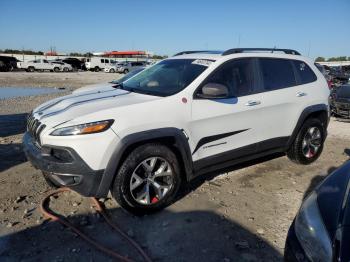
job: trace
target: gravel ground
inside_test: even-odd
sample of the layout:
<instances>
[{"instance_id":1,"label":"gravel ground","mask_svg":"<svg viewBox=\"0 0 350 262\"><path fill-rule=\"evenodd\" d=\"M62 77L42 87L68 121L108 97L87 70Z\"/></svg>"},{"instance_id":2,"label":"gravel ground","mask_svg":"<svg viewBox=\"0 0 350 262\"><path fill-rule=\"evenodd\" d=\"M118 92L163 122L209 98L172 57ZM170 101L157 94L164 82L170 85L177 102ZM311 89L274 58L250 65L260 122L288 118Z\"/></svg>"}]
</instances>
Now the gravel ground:
<instances>
[{"instance_id":1,"label":"gravel ground","mask_svg":"<svg viewBox=\"0 0 350 262\"><path fill-rule=\"evenodd\" d=\"M282 261L284 245L287 231L304 197L311 190L330 173L349 159L350 145L349 123L332 119L329 128L329 133L322 156L317 162L307 166L299 166L289 161L285 156L267 158L233 167L228 173L207 176L190 184L177 202L162 212L154 215L140 218L134 217L120 209L111 198L104 199L104 203L112 219L130 236L140 243L154 261ZM112 259L93 248L69 230L55 222L49 222L42 217L38 205L48 188L39 171L34 169L26 160L21 149L21 140L25 127L25 115L34 107L47 100L62 94L54 94L31 97L0 100L0 261L96 261ZM132 248L107 226L91 207L89 200L74 193L65 193L56 199L52 198L50 208L56 212L68 216L71 221L89 235L110 247L138 261L142 260ZM82 72L66 74L44 73L0 73L0 86L64 86L75 88L85 84L108 81L117 77L111 74Z\"/></svg>"}]
</instances>

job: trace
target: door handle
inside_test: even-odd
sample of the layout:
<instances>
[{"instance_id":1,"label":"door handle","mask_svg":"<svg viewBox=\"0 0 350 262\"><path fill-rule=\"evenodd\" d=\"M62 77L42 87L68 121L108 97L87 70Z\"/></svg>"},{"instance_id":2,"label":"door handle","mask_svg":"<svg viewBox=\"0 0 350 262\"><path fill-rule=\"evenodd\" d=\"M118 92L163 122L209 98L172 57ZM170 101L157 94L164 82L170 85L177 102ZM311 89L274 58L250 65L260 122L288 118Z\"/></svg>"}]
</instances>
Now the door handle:
<instances>
[{"instance_id":1,"label":"door handle","mask_svg":"<svg viewBox=\"0 0 350 262\"><path fill-rule=\"evenodd\" d=\"M307 93L302 92L298 92L296 96L298 97L302 97L307 95Z\"/></svg>"},{"instance_id":2,"label":"door handle","mask_svg":"<svg viewBox=\"0 0 350 262\"><path fill-rule=\"evenodd\" d=\"M261 104L261 102L259 101L249 101L244 105L249 106L255 106Z\"/></svg>"}]
</instances>

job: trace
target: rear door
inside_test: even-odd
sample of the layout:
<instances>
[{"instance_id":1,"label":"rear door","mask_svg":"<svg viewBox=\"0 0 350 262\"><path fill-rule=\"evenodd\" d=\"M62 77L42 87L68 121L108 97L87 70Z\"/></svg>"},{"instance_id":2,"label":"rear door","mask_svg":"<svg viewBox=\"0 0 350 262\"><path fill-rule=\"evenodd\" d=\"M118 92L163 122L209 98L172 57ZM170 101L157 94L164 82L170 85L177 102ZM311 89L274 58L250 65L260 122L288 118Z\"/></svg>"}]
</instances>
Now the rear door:
<instances>
[{"instance_id":1,"label":"rear door","mask_svg":"<svg viewBox=\"0 0 350 262\"><path fill-rule=\"evenodd\" d=\"M285 146L295 127L301 113L305 106L307 94L304 87L300 85L297 77L293 60L277 58L258 58L259 73L261 85L260 96L261 101L260 112L261 118L264 119L264 124L260 127L259 138L262 142L259 146L261 151Z\"/></svg>"},{"instance_id":2,"label":"rear door","mask_svg":"<svg viewBox=\"0 0 350 262\"><path fill-rule=\"evenodd\" d=\"M200 92L202 86L208 83L216 83L225 85L229 88L230 97L223 99L206 99L198 98L195 93L192 105L192 120L190 127L192 142L194 148L192 152L193 160L203 160L209 157L217 162L221 162L246 155L254 154L257 148L256 144L259 140L258 135L263 124L263 120L260 116L260 94L256 94L258 82L256 70L256 60L253 58L242 58L232 60L223 64L208 77L199 87L197 92ZM200 161L206 164L210 165L210 162L204 161Z\"/></svg>"}]
</instances>

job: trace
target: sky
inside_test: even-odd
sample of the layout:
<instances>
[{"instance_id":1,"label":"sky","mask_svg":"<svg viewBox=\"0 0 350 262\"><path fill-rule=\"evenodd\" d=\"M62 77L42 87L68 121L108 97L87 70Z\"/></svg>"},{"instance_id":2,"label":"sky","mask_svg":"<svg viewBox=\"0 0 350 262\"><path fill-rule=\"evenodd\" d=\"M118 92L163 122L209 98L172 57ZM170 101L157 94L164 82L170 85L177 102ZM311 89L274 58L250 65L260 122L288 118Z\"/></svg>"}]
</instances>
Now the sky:
<instances>
[{"instance_id":1,"label":"sky","mask_svg":"<svg viewBox=\"0 0 350 262\"><path fill-rule=\"evenodd\" d=\"M59 52L89 52L133 50L144 50L163 55L171 55L182 50L224 50L237 47L271 47L295 49L307 56L314 57L350 56L350 0L214 0L122 0L61 0L57 1L45 0L30 1L26 0L0 0L0 49L29 49L37 51L49 51L52 45Z\"/></svg>"}]
</instances>

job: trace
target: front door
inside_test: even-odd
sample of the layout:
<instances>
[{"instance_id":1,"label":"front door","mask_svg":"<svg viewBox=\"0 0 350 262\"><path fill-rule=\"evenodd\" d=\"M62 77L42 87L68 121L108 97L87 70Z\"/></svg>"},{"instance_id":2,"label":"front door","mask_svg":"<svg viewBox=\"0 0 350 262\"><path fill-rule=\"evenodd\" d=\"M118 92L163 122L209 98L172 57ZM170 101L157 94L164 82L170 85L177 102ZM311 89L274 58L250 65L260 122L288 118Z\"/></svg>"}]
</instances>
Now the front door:
<instances>
[{"instance_id":1,"label":"front door","mask_svg":"<svg viewBox=\"0 0 350 262\"><path fill-rule=\"evenodd\" d=\"M259 109L261 104L260 95L256 93L258 82L258 78L256 72L257 63L255 58L243 58L231 60L225 63L213 72L200 86L196 92L201 92L201 87L207 83L215 83L225 85L229 90L229 97L222 99L208 99L198 98L195 93L192 105L192 121L190 125L190 130L193 144L192 156L194 161L203 160L202 163L207 159L214 158L219 162L221 157L223 162L229 159L251 154L256 152L257 147L256 143L259 142L258 135L260 127L264 122L259 113ZM211 161L207 161L208 165Z\"/></svg>"}]
</instances>

